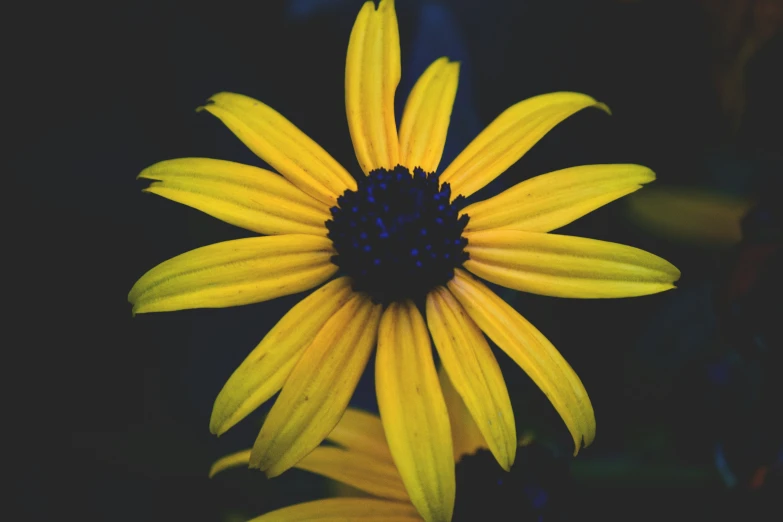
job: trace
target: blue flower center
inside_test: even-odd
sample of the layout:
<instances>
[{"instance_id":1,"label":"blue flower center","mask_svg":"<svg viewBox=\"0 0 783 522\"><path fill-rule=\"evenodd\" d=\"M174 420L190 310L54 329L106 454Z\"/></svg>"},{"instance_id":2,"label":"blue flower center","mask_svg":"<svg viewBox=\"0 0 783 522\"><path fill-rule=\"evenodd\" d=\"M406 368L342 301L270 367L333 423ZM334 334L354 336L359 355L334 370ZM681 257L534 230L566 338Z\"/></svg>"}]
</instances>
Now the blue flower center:
<instances>
[{"instance_id":1,"label":"blue flower center","mask_svg":"<svg viewBox=\"0 0 783 522\"><path fill-rule=\"evenodd\" d=\"M399 165L392 170L378 169L359 179L357 191L347 190L337 200L338 205L330 209L332 218L325 223L337 254L331 260L347 275L351 277L354 290L368 293L374 302L386 304L403 299L420 300L430 290L449 281L454 275L454 269L462 265L469 255L464 251L468 241L461 236L469 219L467 215L458 216L458 208L464 199L461 195L451 202L451 190L448 182L440 185L437 173L427 173L416 167L412 175L406 167Z\"/></svg>"}]
</instances>

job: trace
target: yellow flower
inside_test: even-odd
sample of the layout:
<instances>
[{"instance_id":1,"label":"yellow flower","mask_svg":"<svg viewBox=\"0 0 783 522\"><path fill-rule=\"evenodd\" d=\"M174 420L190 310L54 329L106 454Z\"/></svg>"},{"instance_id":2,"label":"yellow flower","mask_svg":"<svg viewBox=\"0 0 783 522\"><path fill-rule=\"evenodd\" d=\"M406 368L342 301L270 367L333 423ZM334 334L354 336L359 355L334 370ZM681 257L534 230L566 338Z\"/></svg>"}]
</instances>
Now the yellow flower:
<instances>
[{"instance_id":1,"label":"yellow flower","mask_svg":"<svg viewBox=\"0 0 783 522\"><path fill-rule=\"evenodd\" d=\"M193 250L158 265L138 280L129 295L135 313L243 305L305 291L340 275L303 299L279 321L228 380L215 402L210 427L218 436L280 391L254 445L249 463L276 477L308 455L337 425L376 344L376 389L382 422L393 460L414 505L426 520L449 520L453 509L455 484L449 420L433 360L430 336L450 377L500 466L509 470L517 449L513 415L504 380L484 333L526 371L553 404L573 436L576 450L591 443L595 434L594 412L582 382L549 341L516 311L466 271L509 288L558 297L595 298L638 296L671 289L679 270L661 258L629 246L547 233L654 180L654 173L639 165L593 165L570 168L529 179L494 197L463 207L462 200L493 181L557 124L584 107L606 107L584 94L562 92L542 95L517 103L502 113L442 172L438 171L457 85L459 64L437 59L416 83L405 106L398 132L394 114L394 95L400 76L400 47L393 0L382 0L378 6L366 1L357 18L348 45L345 86L347 118L358 161L365 175L355 180L338 162L284 117L261 102L237 94L219 93L203 108L224 122L248 147L283 176L260 168L212 159L190 158L160 162L139 175L154 182L145 190L188 205L264 236L225 242Z\"/></svg>"},{"instance_id":2,"label":"yellow flower","mask_svg":"<svg viewBox=\"0 0 783 522\"><path fill-rule=\"evenodd\" d=\"M325 518L329 520L398 521L422 521L394 464L393 458L385 437L381 420L378 416L349 407L340 421L326 439L334 445L317 447L294 467L318 474L371 495L353 498L339 491L332 495L339 497L306 502L276 510L251 520L250 522L297 522ZM439 375L452 427L454 462L459 463L464 456L472 455L483 449L489 449L471 415L441 367ZM252 454L249 449L220 458L211 466L209 477L228 469L247 465ZM513 493L521 512L524 504L524 492L520 490ZM476 495L477 491L457 489L461 500L464 496ZM527 434L519 442L519 447L531 443L531 436ZM465 500L467 506L477 501L473 498ZM465 520L469 519L463 511L458 518ZM467 485L470 490L470 484L461 483L458 487ZM513 483L505 487L514 487Z\"/></svg>"}]
</instances>

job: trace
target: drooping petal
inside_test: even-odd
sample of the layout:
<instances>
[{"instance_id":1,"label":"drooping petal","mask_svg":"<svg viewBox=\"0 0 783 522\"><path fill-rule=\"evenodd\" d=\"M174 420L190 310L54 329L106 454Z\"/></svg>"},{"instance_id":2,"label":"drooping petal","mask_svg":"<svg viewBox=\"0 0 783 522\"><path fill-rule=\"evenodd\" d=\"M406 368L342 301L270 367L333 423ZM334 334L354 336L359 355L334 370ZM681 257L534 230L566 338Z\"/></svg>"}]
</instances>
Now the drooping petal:
<instances>
[{"instance_id":1,"label":"drooping petal","mask_svg":"<svg viewBox=\"0 0 783 522\"><path fill-rule=\"evenodd\" d=\"M328 320L302 355L286 381L256 440L251 457L251 466L260 468L270 477L277 476L294 465L323 441L341 419L376 342L378 325L382 306L373 304L365 294L354 294L350 300Z\"/></svg>"},{"instance_id":2,"label":"drooping petal","mask_svg":"<svg viewBox=\"0 0 783 522\"><path fill-rule=\"evenodd\" d=\"M440 181L450 183L454 198L460 194L468 196L485 186L506 170L520 158L551 129L566 118L587 107L594 106L604 109L608 112L608 108L587 95L569 92L556 92L533 97L513 105L502 113L472 141L446 169L440 177Z\"/></svg>"},{"instance_id":3,"label":"drooping petal","mask_svg":"<svg viewBox=\"0 0 783 522\"><path fill-rule=\"evenodd\" d=\"M267 334L230 377L216 399L210 422L211 433L221 435L270 398L281 389L304 349L308 347L324 325L352 296L350 281L346 276L331 282L318 289L294 306Z\"/></svg>"},{"instance_id":4,"label":"drooping petal","mask_svg":"<svg viewBox=\"0 0 783 522\"><path fill-rule=\"evenodd\" d=\"M664 259L637 248L614 243L579 237L508 230L488 230L464 234L468 241L466 249L471 258L464 263L465 268L486 280L514 289L549 296L576 298L612 298L648 295L675 288L673 284L680 276L679 270Z\"/></svg>"},{"instance_id":5,"label":"drooping petal","mask_svg":"<svg viewBox=\"0 0 783 522\"><path fill-rule=\"evenodd\" d=\"M408 502L409 498L398 472L393 463L381 461L360 453L339 448L319 446L297 463L297 468L313 472L343 483L382 498Z\"/></svg>"},{"instance_id":6,"label":"drooping petal","mask_svg":"<svg viewBox=\"0 0 783 522\"><path fill-rule=\"evenodd\" d=\"M386 440L381 421L379 416L354 408L349 407L337 425L328 436L327 439L353 452L360 453L381 461L392 463L392 458Z\"/></svg>"},{"instance_id":7,"label":"drooping petal","mask_svg":"<svg viewBox=\"0 0 783 522\"><path fill-rule=\"evenodd\" d=\"M311 197L277 174L255 167L227 161L203 158L182 158L157 163L141 172L138 177L156 181L143 190L195 208L231 224L262 234L297 234L326 235L325 221L331 218L327 206Z\"/></svg>"},{"instance_id":8,"label":"drooping petal","mask_svg":"<svg viewBox=\"0 0 783 522\"><path fill-rule=\"evenodd\" d=\"M525 371L550 400L570 431L575 443L575 455L581 447L591 444L595 435L595 418L590 400L578 376L549 341L523 317L488 288L461 269L456 269L454 278L448 283L448 288L482 330Z\"/></svg>"},{"instance_id":9,"label":"drooping petal","mask_svg":"<svg viewBox=\"0 0 783 522\"><path fill-rule=\"evenodd\" d=\"M376 362L376 391L380 413L389 446L395 463L413 503L426 521L451 521L455 497L455 476L452 443L448 415L434 365L429 337L423 318L413 303L408 301L389 305L382 317L378 337L378 348Z\"/></svg>"},{"instance_id":10,"label":"drooping petal","mask_svg":"<svg viewBox=\"0 0 783 522\"><path fill-rule=\"evenodd\" d=\"M209 472L209 478L213 478L216 474L228 469L236 467L248 466L251 450L247 448L247 450L240 451L223 457L214 462Z\"/></svg>"},{"instance_id":11,"label":"drooping petal","mask_svg":"<svg viewBox=\"0 0 783 522\"><path fill-rule=\"evenodd\" d=\"M396 14L393 0L382 0L376 9L373 1L365 2L357 17L350 36L346 62L345 88L346 110L350 133L359 164L365 173L380 168L391 169L399 163L399 144L394 109L394 95L401 76L400 49Z\"/></svg>"},{"instance_id":12,"label":"drooping petal","mask_svg":"<svg viewBox=\"0 0 783 522\"><path fill-rule=\"evenodd\" d=\"M443 57L432 63L414 85L405 106L400 127L400 163L412 169L419 166L426 172L436 172L443 153L452 110L457 90L460 64Z\"/></svg>"},{"instance_id":13,"label":"drooping petal","mask_svg":"<svg viewBox=\"0 0 783 522\"><path fill-rule=\"evenodd\" d=\"M547 232L561 227L610 202L638 190L643 184L655 180L655 175L649 168L631 164L609 164L572 167L538 176L522 182L494 197L470 205L461 212L471 216L465 231L473 231L502 228L535 232Z\"/></svg>"},{"instance_id":14,"label":"drooping petal","mask_svg":"<svg viewBox=\"0 0 783 522\"><path fill-rule=\"evenodd\" d=\"M445 287L438 287L428 294L426 304L427 323L442 363L449 376L449 380L462 398L498 463L507 471L512 467L516 453L517 439L513 413L509 396L500 368L482 332L451 293Z\"/></svg>"},{"instance_id":15,"label":"drooping petal","mask_svg":"<svg viewBox=\"0 0 783 522\"><path fill-rule=\"evenodd\" d=\"M301 190L329 206L334 206L337 197L347 189L356 190L356 182L346 170L321 147L293 124L275 110L260 102L244 95L224 92L212 96L200 110L205 110L217 117L251 150Z\"/></svg>"},{"instance_id":16,"label":"drooping petal","mask_svg":"<svg viewBox=\"0 0 783 522\"><path fill-rule=\"evenodd\" d=\"M277 510L253 519L248 522L307 522L311 521L328 522L415 522L421 520L413 506L407 503L367 498L332 498L302 503Z\"/></svg>"},{"instance_id":17,"label":"drooping petal","mask_svg":"<svg viewBox=\"0 0 783 522\"><path fill-rule=\"evenodd\" d=\"M489 449L488 446L465 404L448 377L445 369L442 365L438 371L439 379L449 414L454 450L454 461L458 463L464 455L471 455L480 449Z\"/></svg>"},{"instance_id":18,"label":"drooping petal","mask_svg":"<svg viewBox=\"0 0 783 522\"><path fill-rule=\"evenodd\" d=\"M337 271L337 267L329 259L335 254L331 242L325 237L300 234L289 234L280 236L256 237L223 242L199 248L177 256L156 266L141 277L130 291L128 298L133 305L133 313L141 313L198 308L219 308L260 302L307 290L325 281Z\"/></svg>"}]
</instances>

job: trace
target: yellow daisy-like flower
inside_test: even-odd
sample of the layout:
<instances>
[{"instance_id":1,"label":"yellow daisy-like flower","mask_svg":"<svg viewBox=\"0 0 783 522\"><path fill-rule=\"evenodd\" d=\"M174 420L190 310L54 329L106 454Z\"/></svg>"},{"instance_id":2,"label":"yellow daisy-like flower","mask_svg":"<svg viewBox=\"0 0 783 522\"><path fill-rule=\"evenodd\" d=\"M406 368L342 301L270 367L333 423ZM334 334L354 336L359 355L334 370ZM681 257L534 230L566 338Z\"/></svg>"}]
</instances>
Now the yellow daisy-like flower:
<instances>
[{"instance_id":1,"label":"yellow daisy-like flower","mask_svg":"<svg viewBox=\"0 0 783 522\"><path fill-rule=\"evenodd\" d=\"M549 398L573 436L576 450L591 443L595 434L594 412L582 382L549 341L516 311L466 271L509 288L559 297L592 298L639 296L671 289L679 270L661 258L629 246L547 233L654 180L654 173L639 165L594 165L570 168L529 179L494 197L463 208L462 200L497 178L560 121L587 107L606 107L584 94L561 92L538 96L511 106L482 131L444 171L438 171L457 86L459 65L441 57L415 82L397 131L393 99L400 76L400 46L393 0L382 0L378 6L366 1L357 18L348 45L345 86L347 118L358 161L365 175L357 180L291 122L263 103L238 94L217 93L204 108L228 126L248 147L283 176L260 168L212 159L190 158L160 162L139 175L155 181L145 190L188 205L265 236L225 242L193 250L162 263L145 274L128 294L135 313L250 304L311 289L342 273L294 306L238 367L216 399L210 429L219 436L280 390L253 448L249 463L274 477L309 454L337 425L376 344L376 387L380 413L391 455L413 504L426 520L448 520L453 509L455 481L449 420L433 360L430 336L450 377L500 466L509 470L517 449L513 415L504 380L484 333L518 364Z\"/></svg>"},{"instance_id":2,"label":"yellow daisy-like flower","mask_svg":"<svg viewBox=\"0 0 783 522\"><path fill-rule=\"evenodd\" d=\"M318 474L371 495L355 498L338 493L339 497L311 501L279 509L255 518L249 522L300 522L312 520L360 520L368 522L409 521L422 521L421 517L414 506L394 463L391 451L385 437L382 422L378 416L353 408L348 408L340 421L326 439L333 445L320 445L294 467ZM439 375L452 428L454 462L459 463L465 457L489 448L469 412L445 373L441 371ZM521 509L510 513L497 512L496 518L509 519L520 514L524 506L524 493L512 479L495 493L494 501L503 500L504 493L513 495L510 503ZM248 465L252 451L248 449L221 458L213 464L209 473L210 477L228 469ZM462 498L479 494L470 485L460 482L457 489L462 506L455 515L458 520L474 520L470 512L475 511L476 498ZM520 446L530 443L531 437L527 435L518 442ZM467 477L471 480L491 480L491 477ZM511 473L518 472L524 473L528 471L515 469ZM502 506L493 506L494 511Z\"/></svg>"}]
</instances>

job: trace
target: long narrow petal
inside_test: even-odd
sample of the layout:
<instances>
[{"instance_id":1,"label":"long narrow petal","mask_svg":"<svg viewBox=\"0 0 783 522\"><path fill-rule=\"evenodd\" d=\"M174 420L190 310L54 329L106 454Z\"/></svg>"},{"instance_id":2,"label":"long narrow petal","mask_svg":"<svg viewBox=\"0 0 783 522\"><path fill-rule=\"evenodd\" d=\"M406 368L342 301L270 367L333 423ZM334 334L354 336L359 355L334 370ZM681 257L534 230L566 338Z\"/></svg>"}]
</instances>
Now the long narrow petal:
<instances>
[{"instance_id":1,"label":"long narrow petal","mask_svg":"<svg viewBox=\"0 0 783 522\"><path fill-rule=\"evenodd\" d=\"M509 230L489 230L466 234L470 258L464 265L466 269L487 280L514 289L543 295L574 298L612 298L648 295L675 288L673 284L680 276L679 270L664 259L634 247L586 238Z\"/></svg>"},{"instance_id":2,"label":"long narrow petal","mask_svg":"<svg viewBox=\"0 0 783 522\"><path fill-rule=\"evenodd\" d=\"M516 453L517 441L513 412L507 389L499 366L482 332L451 293L445 287L438 287L428 294L426 304L427 323L442 363L448 374L451 382L462 398L498 463L507 471L512 467Z\"/></svg>"},{"instance_id":3,"label":"long narrow petal","mask_svg":"<svg viewBox=\"0 0 783 522\"><path fill-rule=\"evenodd\" d=\"M440 177L441 182L447 182L451 184L452 193L455 197L460 194L468 196L485 186L518 160L551 129L566 118L587 107L595 106L608 111L606 107L587 95L569 92L557 92L533 97L513 105L502 113L466 147L463 151L446 169Z\"/></svg>"},{"instance_id":4,"label":"long narrow petal","mask_svg":"<svg viewBox=\"0 0 783 522\"><path fill-rule=\"evenodd\" d=\"M471 216L465 231L472 231L501 228L537 232L548 232L563 226L608 203L633 192L655 179L655 175L649 168L631 164L609 164L572 167L538 176L522 182L496 196L473 204L465 208L462 213Z\"/></svg>"},{"instance_id":5,"label":"long narrow petal","mask_svg":"<svg viewBox=\"0 0 783 522\"><path fill-rule=\"evenodd\" d=\"M549 399L566 424L574 440L576 454L582 445L587 446L592 443L595 435L595 420L592 405L580 379L551 343L534 327L516 311L484 285L462 270L456 269L454 278L448 283L448 288L482 330L524 370Z\"/></svg>"},{"instance_id":6,"label":"long narrow petal","mask_svg":"<svg viewBox=\"0 0 783 522\"><path fill-rule=\"evenodd\" d=\"M291 234L280 236L256 237L223 242L199 248L177 256L156 266L140 278L130 291L128 298L133 305L133 313L140 313L197 308L219 308L259 302L307 290L325 281L337 271L337 267L329 261L334 252L330 241L324 237L300 234Z\"/></svg>"},{"instance_id":7,"label":"long narrow petal","mask_svg":"<svg viewBox=\"0 0 783 522\"><path fill-rule=\"evenodd\" d=\"M373 1L365 2L356 20L351 33L347 52L345 82L346 111L351 136L359 164L365 173L380 168L391 169L399 163L399 146L394 109L394 95L401 76L400 49L396 14L393 0L382 0L376 9Z\"/></svg>"},{"instance_id":8,"label":"long narrow petal","mask_svg":"<svg viewBox=\"0 0 783 522\"><path fill-rule=\"evenodd\" d=\"M319 446L297 463L296 468L312 472L340 482L379 497L404 502L409 502L409 498L396 467L392 462L379 461L361 453L334 447ZM237 467L248 467L252 450L248 449L228 455L217 460L211 467L209 474L210 478L223 471Z\"/></svg>"},{"instance_id":9,"label":"long narrow petal","mask_svg":"<svg viewBox=\"0 0 783 522\"><path fill-rule=\"evenodd\" d=\"M344 277L335 280L318 289L291 309L267 334L230 377L217 397L214 405L210 422L210 432L220 435L233 426L279 391L282 387L305 348L309 346L325 323L348 301L352 294L349 278Z\"/></svg>"},{"instance_id":10,"label":"long narrow petal","mask_svg":"<svg viewBox=\"0 0 783 522\"><path fill-rule=\"evenodd\" d=\"M360 453L381 461L392 463L392 459L379 416L357 409L349 407L337 425L327 437L331 441L353 452Z\"/></svg>"},{"instance_id":11,"label":"long narrow petal","mask_svg":"<svg viewBox=\"0 0 783 522\"><path fill-rule=\"evenodd\" d=\"M315 520L321 522L415 522L421 520L413 506L407 503L367 498L332 498L302 503L277 510L253 519L248 522L306 522Z\"/></svg>"},{"instance_id":12,"label":"long narrow petal","mask_svg":"<svg viewBox=\"0 0 783 522\"><path fill-rule=\"evenodd\" d=\"M228 469L236 467L248 466L251 450L247 448L247 450L240 451L223 457L214 462L209 472L209 478L213 478L216 474Z\"/></svg>"},{"instance_id":13,"label":"long narrow petal","mask_svg":"<svg viewBox=\"0 0 783 522\"><path fill-rule=\"evenodd\" d=\"M235 135L257 155L304 192L330 206L334 205L337 197L347 189L356 190L356 182L346 170L321 147L277 111L258 101L243 95L224 92L212 96L204 107L200 108L209 112L220 119Z\"/></svg>"},{"instance_id":14,"label":"long narrow petal","mask_svg":"<svg viewBox=\"0 0 783 522\"><path fill-rule=\"evenodd\" d=\"M439 379L449 414L454 450L454 461L458 463L464 455L471 455L480 449L490 449L468 409L451 382L443 366L438 371Z\"/></svg>"},{"instance_id":15,"label":"long narrow petal","mask_svg":"<svg viewBox=\"0 0 783 522\"><path fill-rule=\"evenodd\" d=\"M326 235L325 221L331 218L327 206L311 197L277 174L260 168L227 161L203 158L183 158L160 162L142 171L139 177L156 181L143 190L195 208L231 224L262 234L295 234Z\"/></svg>"},{"instance_id":16,"label":"long narrow petal","mask_svg":"<svg viewBox=\"0 0 783 522\"><path fill-rule=\"evenodd\" d=\"M421 315L412 302L392 303L383 314L379 331L376 364L376 391L381 418L392 455L413 504L428 522L451 520L455 497L455 475L452 444L448 415L435 368L427 328Z\"/></svg>"},{"instance_id":17,"label":"long narrow petal","mask_svg":"<svg viewBox=\"0 0 783 522\"><path fill-rule=\"evenodd\" d=\"M376 496L392 500L409 501L408 495L397 470L393 463L380 461L359 453L339 448L319 446L301 460L295 467L316 473L351 486Z\"/></svg>"},{"instance_id":18,"label":"long narrow petal","mask_svg":"<svg viewBox=\"0 0 783 522\"><path fill-rule=\"evenodd\" d=\"M382 306L373 304L369 298L362 294L355 294L352 298L326 322L311 344L304 352L286 381L256 440L251 457L251 465L265 471L269 477L277 476L294 465L323 441L341 419L376 342L378 325Z\"/></svg>"},{"instance_id":19,"label":"long narrow petal","mask_svg":"<svg viewBox=\"0 0 783 522\"><path fill-rule=\"evenodd\" d=\"M460 64L443 57L432 63L417 81L412 90L406 103L400 126L400 163L411 169L419 166L426 172L436 172L444 149L451 114L457 90Z\"/></svg>"}]
</instances>

